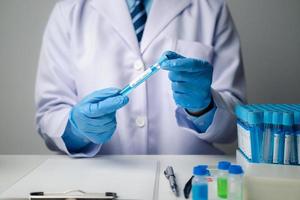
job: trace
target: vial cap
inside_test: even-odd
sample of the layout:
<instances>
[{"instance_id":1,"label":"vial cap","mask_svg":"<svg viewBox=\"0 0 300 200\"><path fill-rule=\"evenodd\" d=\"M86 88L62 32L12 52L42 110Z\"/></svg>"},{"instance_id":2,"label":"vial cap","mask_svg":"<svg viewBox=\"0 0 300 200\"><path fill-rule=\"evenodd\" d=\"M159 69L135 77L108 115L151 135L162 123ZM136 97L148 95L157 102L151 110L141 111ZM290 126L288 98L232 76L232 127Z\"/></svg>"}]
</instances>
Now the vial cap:
<instances>
[{"instance_id":1,"label":"vial cap","mask_svg":"<svg viewBox=\"0 0 300 200\"><path fill-rule=\"evenodd\" d=\"M281 125L282 123L282 113L280 112L273 112L272 124L277 125Z\"/></svg>"},{"instance_id":2,"label":"vial cap","mask_svg":"<svg viewBox=\"0 0 300 200\"><path fill-rule=\"evenodd\" d=\"M209 166L205 165L197 165L199 166L195 166L193 169L193 174L196 175L201 175L199 176L203 175L207 175L208 172L207 167Z\"/></svg>"},{"instance_id":3,"label":"vial cap","mask_svg":"<svg viewBox=\"0 0 300 200\"><path fill-rule=\"evenodd\" d=\"M235 112L238 118L242 120L243 121L247 121L248 111L244 105L238 105L236 108Z\"/></svg>"},{"instance_id":4,"label":"vial cap","mask_svg":"<svg viewBox=\"0 0 300 200\"><path fill-rule=\"evenodd\" d=\"M241 166L239 165L231 165L229 168L229 173L232 174L243 174L243 170Z\"/></svg>"},{"instance_id":5,"label":"vial cap","mask_svg":"<svg viewBox=\"0 0 300 200\"><path fill-rule=\"evenodd\" d=\"M263 122L263 112L251 111L253 112L249 112L248 115L248 123L251 124L259 124Z\"/></svg>"},{"instance_id":6,"label":"vial cap","mask_svg":"<svg viewBox=\"0 0 300 200\"><path fill-rule=\"evenodd\" d=\"M300 111L294 111L294 123L296 124L300 124Z\"/></svg>"},{"instance_id":7,"label":"vial cap","mask_svg":"<svg viewBox=\"0 0 300 200\"><path fill-rule=\"evenodd\" d=\"M239 105L238 104L235 108L235 113L237 117L237 118L241 118L241 106Z\"/></svg>"},{"instance_id":8,"label":"vial cap","mask_svg":"<svg viewBox=\"0 0 300 200\"><path fill-rule=\"evenodd\" d=\"M265 110L264 113L264 123L269 124L273 123L272 122L272 112L270 111Z\"/></svg>"},{"instance_id":9,"label":"vial cap","mask_svg":"<svg viewBox=\"0 0 300 200\"><path fill-rule=\"evenodd\" d=\"M283 125L290 126L292 126L294 123L293 118L294 120L293 115L293 113L289 112L284 112L283 115Z\"/></svg>"},{"instance_id":10,"label":"vial cap","mask_svg":"<svg viewBox=\"0 0 300 200\"><path fill-rule=\"evenodd\" d=\"M224 170L228 170L231 164L230 162L226 161L220 161L218 164L218 169Z\"/></svg>"}]
</instances>

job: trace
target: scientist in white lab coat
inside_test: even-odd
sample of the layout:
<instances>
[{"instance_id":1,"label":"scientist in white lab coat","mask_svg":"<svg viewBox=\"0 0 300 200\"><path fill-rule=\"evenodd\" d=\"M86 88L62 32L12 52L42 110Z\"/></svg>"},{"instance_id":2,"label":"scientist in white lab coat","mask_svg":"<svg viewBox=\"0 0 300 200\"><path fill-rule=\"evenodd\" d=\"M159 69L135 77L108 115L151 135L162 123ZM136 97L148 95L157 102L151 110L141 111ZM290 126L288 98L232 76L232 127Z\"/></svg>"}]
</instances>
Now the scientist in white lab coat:
<instances>
[{"instance_id":1,"label":"scientist in white lab coat","mask_svg":"<svg viewBox=\"0 0 300 200\"><path fill-rule=\"evenodd\" d=\"M51 15L44 35L36 83L36 118L38 131L50 149L62 152L75 157L90 157L100 154L222 154L220 150L213 146L213 143L230 143L236 138L235 118L233 112L234 105L245 101L245 83L239 38L227 6L224 0L67 0L57 3ZM127 96L120 96L119 91L133 79L160 59L162 69Z\"/></svg>"}]
</instances>

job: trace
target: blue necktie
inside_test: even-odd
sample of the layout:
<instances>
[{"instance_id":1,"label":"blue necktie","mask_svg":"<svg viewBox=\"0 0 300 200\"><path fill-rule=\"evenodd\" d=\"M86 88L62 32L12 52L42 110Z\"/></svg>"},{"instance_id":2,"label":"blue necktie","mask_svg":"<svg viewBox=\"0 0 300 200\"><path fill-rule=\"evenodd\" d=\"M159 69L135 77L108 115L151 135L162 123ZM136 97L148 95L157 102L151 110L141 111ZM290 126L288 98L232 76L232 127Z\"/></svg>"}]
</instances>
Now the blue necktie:
<instances>
[{"instance_id":1,"label":"blue necktie","mask_svg":"<svg viewBox=\"0 0 300 200\"><path fill-rule=\"evenodd\" d=\"M131 10L132 11L130 11L136 35L137 35L138 42L140 42L142 37L145 25L147 19L147 15L144 4L143 5L143 0L136 0L135 4Z\"/></svg>"}]
</instances>

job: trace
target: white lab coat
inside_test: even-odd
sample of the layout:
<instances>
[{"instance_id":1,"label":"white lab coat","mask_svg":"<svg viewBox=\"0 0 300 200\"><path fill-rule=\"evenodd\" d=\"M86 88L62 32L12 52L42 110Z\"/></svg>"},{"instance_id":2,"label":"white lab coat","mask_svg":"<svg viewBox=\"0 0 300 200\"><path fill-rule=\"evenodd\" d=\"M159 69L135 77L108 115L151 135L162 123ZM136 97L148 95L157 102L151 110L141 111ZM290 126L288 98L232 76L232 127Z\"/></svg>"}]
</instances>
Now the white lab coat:
<instances>
[{"instance_id":1,"label":"white lab coat","mask_svg":"<svg viewBox=\"0 0 300 200\"><path fill-rule=\"evenodd\" d=\"M92 156L98 153L103 154L215 154L221 152L213 146L214 142L231 142L235 137L236 133L233 106L245 100L245 83L238 35L227 7L223 0L154 0L147 21L142 40L139 47L125 0L110 1L100 0L68 0L57 3L50 18L44 35L37 77L36 87L37 123L38 130L50 149L57 149L69 153L61 137L63 133L67 122L70 109L84 97L96 90L112 87L122 88L149 66L156 62L162 53L167 50L171 50L188 57L203 59L211 62L214 67L212 89L213 98L217 108L213 121L205 133L199 133L178 123L178 118L175 114L178 108L174 102L167 72L162 70L156 74L129 95L130 103L117 112L117 130L110 141L102 145L97 145L76 156Z\"/></svg>"}]
</instances>

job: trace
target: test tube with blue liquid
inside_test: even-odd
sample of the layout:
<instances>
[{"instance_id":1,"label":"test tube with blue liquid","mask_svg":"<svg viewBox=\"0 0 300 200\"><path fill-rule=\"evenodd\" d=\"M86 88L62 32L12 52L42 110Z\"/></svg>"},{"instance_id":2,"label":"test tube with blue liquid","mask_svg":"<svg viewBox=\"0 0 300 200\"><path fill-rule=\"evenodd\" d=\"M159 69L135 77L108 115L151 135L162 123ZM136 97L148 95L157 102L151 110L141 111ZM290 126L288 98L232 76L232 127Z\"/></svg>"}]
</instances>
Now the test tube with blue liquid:
<instances>
[{"instance_id":1,"label":"test tube with blue liquid","mask_svg":"<svg viewBox=\"0 0 300 200\"><path fill-rule=\"evenodd\" d=\"M261 160L262 142L263 124L263 112L260 111L256 109L251 109L253 110L248 113L248 121L250 132L251 148L252 162L259 163Z\"/></svg>"},{"instance_id":2,"label":"test tube with blue liquid","mask_svg":"<svg viewBox=\"0 0 300 200\"><path fill-rule=\"evenodd\" d=\"M283 126L284 142L283 162L283 164L291 164L291 159L292 145L293 127L293 114L289 112L284 112L283 114L283 118L282 122Z\"/></svg>"},{"instance_id":3,"label":"test tube with blue liquid","mask_svg":"<svg viewBox=\"0 0 300 200\"><path fill-rule=\"evenodd\" d=\"M297 110L296 115L295 130L296 138L297 154L297 158L299 166L300 164L300 104L296 104L298 105L293 105L296 110Z\"/></svg>"},{"instance_id":4,"label":"test tube with blue liquid","mask_svg":"<svg viewBox=\"0 0 300 200\"><path fill-rule=\"evenodd\" d=\"M273 144L273 163L278 163L283 164L284 138L284 136L282 130L282 113L278 112L273 112L272 119L272 126Z\"/></svg>"},{"instance_id":5,"label":"test tube with blue liquid","mask_svg":"<svg viewBox=\"0 0 300 200\"><path fill-rule=\"evenodd\" d=\"M208 200L208 185L207 176L209 172L208 173L207 165L201 165L194 167L193 170L194 177L192 181L192 200Z\"/></svg>"},{"instance_id":6,"label":"test tube with blue liquid","mask_svg":"<svg viewBox=\"0 0 300 200\"><path fill-rule=\"evenodd\" d=\"M298 109L296 113L295 114L295 118L294 116L295 122L294 126L295 134L295 141L297 160L298 165L300 165L300 109L298 112Z\"/></svg>"},{"instance_id":7,"label":"test tube with blue liquid","mask_svg":"<svg viewBox=\"0 0 300 200\"><path fill-rule=\"evenodd\" d=\"M158 62L153 65L146 70L141 74L133 80L125 87L120 91L120 94L126 96L130 93L137 87L144 82L153 75L160 70L161 66L160 67L161 62L162 62L168 59L168 58L165 54L165 57Z\"/></svg>"},{"instance_id":8,"label":"test tube with blue liquid","mask_svg":"<svg viewBox=\"0 0 300 200\"><path fill-rule=\"evenodd\" d=\"M260 105L251 105L253 111L250 116L249 123L251 134L251 145L253 149L253 162L268 162L266 161L272 162L272 158L268 159L270 153L272 149L270 146L271 146L271 127L269 126L265 127L265 109Z\"/></svg>"},{"instance_id":9,"label":"test tube with blue liquid","mask_svg":"<svg viewBox=\"0 0 300 200\"><path fill-rule=\"evenodd\" d=\"M273 159L273 145L272 128L272 112L270 111L264 111L264 125L262 150L262 158L263 162L268 163L272 163Z\"/></svg>"},{"instance_id":10,"label":"test tube with blue liquid","mask_svg":"<svg viewBox=\"0 0 300 200\"><path fill-rule=\"evenodd\" d=\"M300 164L299 160L300 158L299 150L300 148L300 108L297 108L297 106L288 104L284 104L283 107L293 113L293 131L291 141L291 156L290 163L293 164Z\"/></svg>"},{"instance_id":11,"label":"test tube with blue liquid","mask_svg":"<svg viewBox=\"0 0 300 200\"><path fill-rule=\"evenodd\" d=\"M295 150L295 142L294 123L294 110L290 108L287 104L277 104L276 107L279 110L283 113L283 117L282 122L284 137L284 155L283 164L287 164L285 165L292 164L296 164Z\"/></svg>"}]
</instances>

